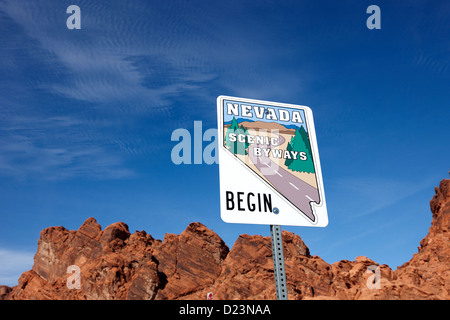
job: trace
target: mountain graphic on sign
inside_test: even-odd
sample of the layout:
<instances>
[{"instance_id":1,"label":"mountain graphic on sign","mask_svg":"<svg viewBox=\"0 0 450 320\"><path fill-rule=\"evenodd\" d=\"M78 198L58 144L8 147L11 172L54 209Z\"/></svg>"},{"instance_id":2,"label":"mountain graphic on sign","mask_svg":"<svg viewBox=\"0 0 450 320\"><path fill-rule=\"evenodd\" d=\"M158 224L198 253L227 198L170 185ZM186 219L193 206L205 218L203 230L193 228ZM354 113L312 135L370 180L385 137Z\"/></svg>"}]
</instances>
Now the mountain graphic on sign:
<instances>
[{"instance_id":1,"label":"mountain graphic on sign","mask_svg":"<svg viewBox=\"0 0 450 320\"><path fill-rule=\"evenodd\" d=\"M257 121L234 117L231 121L223 125L224 135L224 147L242 162L253 172L301 212L312 222L316 222L316 217L311 206L312 203L320 204L320 198L309 136L304 123L297 126L293 125L285 126L277 122Z\"/></svg>"}]
</instances>

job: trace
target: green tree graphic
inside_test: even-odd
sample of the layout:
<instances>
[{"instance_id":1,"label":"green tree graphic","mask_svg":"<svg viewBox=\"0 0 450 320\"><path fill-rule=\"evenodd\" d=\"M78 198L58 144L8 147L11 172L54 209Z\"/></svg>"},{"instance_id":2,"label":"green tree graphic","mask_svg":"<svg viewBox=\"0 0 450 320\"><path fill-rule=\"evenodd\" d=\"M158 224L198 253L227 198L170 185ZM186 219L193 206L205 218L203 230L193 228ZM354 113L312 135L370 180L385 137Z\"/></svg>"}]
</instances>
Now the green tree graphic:
<instances>
[{"instance_id":1,"label":"green tree graphic","mask_svg":"<svg viewBox=\"0 0 450 320\"><path fill-rule=\"evenodd\" d=\"M295 135L290 139L292 140L288 143L287 150L290 151L295 151L299 152L297 159L286 159L285 164L290 170L294 171L311 173L315 173L315 170L311 152L311 148L308 135L306 131L302 126L301 128L296 130ZM304 152L306 156L306 160L302 160L302 157L300 156L300 152Z\"/></svg>"},{"instance_id":2,"label":"green tree graphic","mask_svg":"<svg viewBox=\"0 0 450 320\"><path fill-rule=\"evenodd\" d=\"M227 130L225 138L225 146L229 148L229 150L235 154L247 155L247 149L249 146L249 144L246 137L248 136L248 130L242 124L240 128L237 121L234 116L232 122L230 126ZM230 138L230 134L235 132L236 136L236 141L231 141ZM242 142L238 141L238 136L241 135L245 135L245 139L244 142Z\"/></svg>"},{"instance_id":3,"label":"green tree graphic","mask_svg":"<svg viewBox=\"0 0 450 320\"><path fill-rule=\"evenodd\" d=\"M304 127L305 126L301 126L299 130L300 133L307 149L309 150L310 154L312 154L311 151L311 147L310 143L309 136Z\"/></svg>"},{"instance_id":4,"label":"green tree graphic","mask_svg":"<svg viewBox=\"0 0 450 320\"><path fill-rule=\"evenodd\" d=\"M293 150L292 146L294 142L292 141L294 141L294 137L292 135L290 143L289 141L286 149L287 149L288 152L289 150L289 152ZM293 160L292 158L286 158L285 163L285 164L288 168L291 164Z\"/></svg>"}]
</instances>

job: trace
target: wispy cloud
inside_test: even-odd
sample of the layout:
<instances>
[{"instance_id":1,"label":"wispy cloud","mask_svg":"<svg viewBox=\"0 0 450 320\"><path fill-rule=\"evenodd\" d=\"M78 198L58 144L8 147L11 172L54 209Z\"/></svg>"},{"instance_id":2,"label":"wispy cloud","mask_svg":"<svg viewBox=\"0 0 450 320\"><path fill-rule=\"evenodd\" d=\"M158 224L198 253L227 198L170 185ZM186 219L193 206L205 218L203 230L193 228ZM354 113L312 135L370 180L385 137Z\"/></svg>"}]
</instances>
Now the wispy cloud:
<instances>
[{"instance_id":1,"label":"wispy cloud","mask_svg":"<svg viewBox=\"0 0 450 320\"><path fill-rule=\"evenodd\" d=\"M238 2L232 7L218 3L213 7L176 4L171 2L155 5L145 1L124 2L79 1L82 19L81 30L67 30L65 22L67 5L56 0L24 2L12 0L0 0L5 29L14 29L3 44L0 68L7 76L0 84L6 94L0 96L0 105L2 109L0 138L4 144L1 148L0 165L5 171L4 175L26 175L55 176L56 171L58 179L83 173L118 177L129 176L132 170L125 168L123 157L156 151L171 141L154 138L154 130L133 131L133 126L144 118L163 119L166 127L159 126L159 132L183 126L194 118L215 122L215 98L220 94L231 94L268 99L282 97L285 102L304 88L305 71L301 76L284 61L290 53L266 44L276 40L277 35L254 14L244 21L236 16L235 10L248 10ZM260 29L247 29L253 21L257 22ZM50 101L47 106L43 97Z\"/></svg>"},{"instance_id":2,"label":"wispy cloud","mask_svg":"<svg viewBox=\"0 0 450 320\"><path fill-rule=\"evenodd\" d=\"M0 98L0 175L19 178L36 177L44 179L62 179L79 175L100 178L120 178L133 176L136 172L124 166L124 156L157 150L159 140L146 137L154 133L139 134L132 130L133 123L141 121L141 114L164 118L171 117L170 98L198 88L199 84L209 80L211 76L193 68L189 69L179 61L159 58L142 48L142 35L134 39L129 25L122 23L118 16L127 16L117 12L110 12L109 5L101 6L90 2L82 3L83 13L83 30L69 31L65 26L66 13L64 5L57 1L36 1L24 4L16 1L1 1L1 10L7 15L3 22L6 28L14 28L14 36L4 43L0 65L7 76L0 81L2 94ZM40 99L51 96L48 104ZM137 22L130 26L143 28ZM20 37L20 48L14 43ZM145 18L141 13L139 20ZM152 147L146 147L151 141Z\"/></svg>"},{"instance_id":3,"label":"wispy cloud","mask_svg":"<svg viewBox=\"0 0 450 320\"><path fill-rule=\"evenodd\" d=\"M131 170L123 167L121 158L108 150L106 145L98 144L100 137L91 138L86 122L70 117L51 117L47 118L10 115L7 120L0 118L0 172L2 176L11 177L19 179L37 178L45 180L57 180L80 176L95 178L119 178L130 177L136 174ZM95 135L96 130L91 134Z\"/></svg>"},{"instance_id":4,"label":"wispy cloud","mask_svg":"<svg viewBox=\"0 0 450 320\"><path fill-rule=\"evenodd\" d=\"M177 44L177 50L172 50L173 43L177 43L187 35L182 33L174 38L173 28L183 23L182 20L168 28L165 15L153 20L152 25L161 21L161 25L148 26L149 15L155 14L151 11L164 11L163 8L151 8L143 4L126 7L131 13L126 13L117 8L113 10L105 3L81 2L82 14L82 30L68 30L64 22L68 16L65 12L65 7L58 1L34 1L24 6L16 1L5 1L3 9L46 54L39 58L51 59L53 63L59 66L59 71L68 75L63 81L42 83L41 88L73 99L103 104L114 102L128 102L127 108L141 108L144 104L149 111L154 106L168 105L168 97L198 88L194 85L210 80L210 74L204 74L205 70L194 65L196 54ZM147 57L150 61L155 59L162 71L168 65L171 69L171 74L160 74L158 70L149 70L146 65L141 65L136 58ZM170 41L162 36L165 31L170 31ZM172 81L164 83L169 77ZM158 85L152 87L152 81ZM198 44L197 50L203 45ZM152 39L149 44L148 36ZM151 30L155 34L148 34Z\"/></svg>"}]
</instances>

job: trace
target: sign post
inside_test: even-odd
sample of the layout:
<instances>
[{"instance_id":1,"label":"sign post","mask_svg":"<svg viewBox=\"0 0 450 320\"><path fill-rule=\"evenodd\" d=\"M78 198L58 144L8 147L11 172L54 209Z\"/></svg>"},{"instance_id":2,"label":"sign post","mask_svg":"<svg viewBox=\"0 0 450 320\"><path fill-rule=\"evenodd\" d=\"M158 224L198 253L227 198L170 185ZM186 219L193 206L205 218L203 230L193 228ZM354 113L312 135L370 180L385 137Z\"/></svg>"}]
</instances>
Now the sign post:
<instances>
[{"instance_id":1,"label":"sign post","mask_svg":"<svg viewBox=\"0 0 450 320\"><path fill-rule=\"evenodd\" d=\"M285 267L283 250L282 239L282 233L281 226L277 225L271 225L270 228L271 234L272 250L274 269L275 280L276 292L276 296L277 300L288 300L287 288L286 283Z\"/></svg>"},{"instance_id":2,"label":"sign post","mask_svg":"<svg viewBox=\"0 0 450 320\"><path fill-rule=\"evenodd\" d=\"M281 232L281 225L300 226L325 227L328 222L323 183L313 118L311 109L305 106L225 96L219 96L217 100L218 120L218 140L219 152L221 219L228 223L261 224L270 225L271 232L275 279L277 290L277 299L287 299L287 292Z\"/></svg>"}]
</instances>

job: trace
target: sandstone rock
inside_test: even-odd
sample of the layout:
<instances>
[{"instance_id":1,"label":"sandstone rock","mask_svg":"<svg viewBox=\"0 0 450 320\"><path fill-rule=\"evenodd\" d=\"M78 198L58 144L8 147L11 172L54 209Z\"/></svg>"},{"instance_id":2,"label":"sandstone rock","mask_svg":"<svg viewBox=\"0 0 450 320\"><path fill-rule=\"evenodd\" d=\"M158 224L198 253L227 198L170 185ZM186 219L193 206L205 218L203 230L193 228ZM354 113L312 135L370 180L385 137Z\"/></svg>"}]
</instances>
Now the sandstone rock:
<instances>
[{"instance_id":1,"label":"sandstone rock","mask_svg":"<svg viewBox=\"0 0 450 320\"><path fill-rule=\"evenodd\" d=\"M200 223L191 223L184 232L178 236L173 234L166 234L163 244L155 254L156 261L158 261L158 270L163 275L166 285L158 291L157 299L179 299L183 298L192 299L191 295L196 292L213 284L221 272L221 266L222 262L229 252L229 249L220 237Z\"/></svg>"},{"instance_id":2,"label":"sandstone rock","mask_svg":"<svg viewBox=\"0 0 450 320\"><path fill-rule=\"evenodd\" d=\"M430 206L433 219L427 235L421 242L417 252L413 255L412 259L401 266L395 272L397 279L398 289L400 298L405 299L450 299L450 235L449 231L450 211L450 179L441 181L439 188L435 188L435 194L430 202Z\"/></svg>"},{"instance_id":3,"label":"sandstone rock","mask_svg":"<svg viewBox=\"0 0 450 320\"><path fill-rule=\"evenodd\" d=\"M208 289L214 292L215 299L275 299L275 294L271 245L270 237L252 236L244 234L238 237L233 246L230 252L224 261L222 266L220 275L214 285ZM206 296L206 292L203 292L201 298Z\"/></svg>"},{"instance_id":4,"label":"sandstone rock","mask_svg":"<svg viewBox=\"0 0 450 320\"><path fill-rule=\"evenodd\" d=\"M120 248L124 245L125 241L131 235L126 224L122 222L117 222L107 227L103 232L100 239L100 242L104 250L110 249L113 251Z\"/></svg>"},{"instance_id":5,"label":"sandstone rock","mask_svg":"<svg viewBox=\"0 0 450 320\"><path fill-rule=\"evenodd\" d=\"M8 287L9 286L0 285L0 300L8 300L9 293L12 291L12 288Z\"/></svg>"},{"instance_id":6,"label":"sandstone rock","mask_svg":"<svg viewBox=\"0 0 450 320\"><path fill-rule=\"evenodd\" d=\"M75 232L61 227L49 227L41 232L32 269L23 273L15 287L0 286L0 300L41 299L205 299L208 292L214 292L214 299L275 299L274 277L270 237L241 235L230 250L220 237L201 223L191 223L180 235L166 234L163 241L155 239L144 231L129 232L127 224L120 222L114 223L103 230L94 218L88 218ZM427 236L421 241L418 250L411 259L394 271L364 256L356 257L354 261L342 260L330 265L319 257L311 254L308 248L299 236L283 230L283 238L288 294L291 299L450 299L450 249L449 245L450 189L450 180L443 180L430 203L432 222ZM67 272L68 266L78 266L81 283L79 289L70 288L67 282L77 275Z\"/></svg>"}]
</instances>

